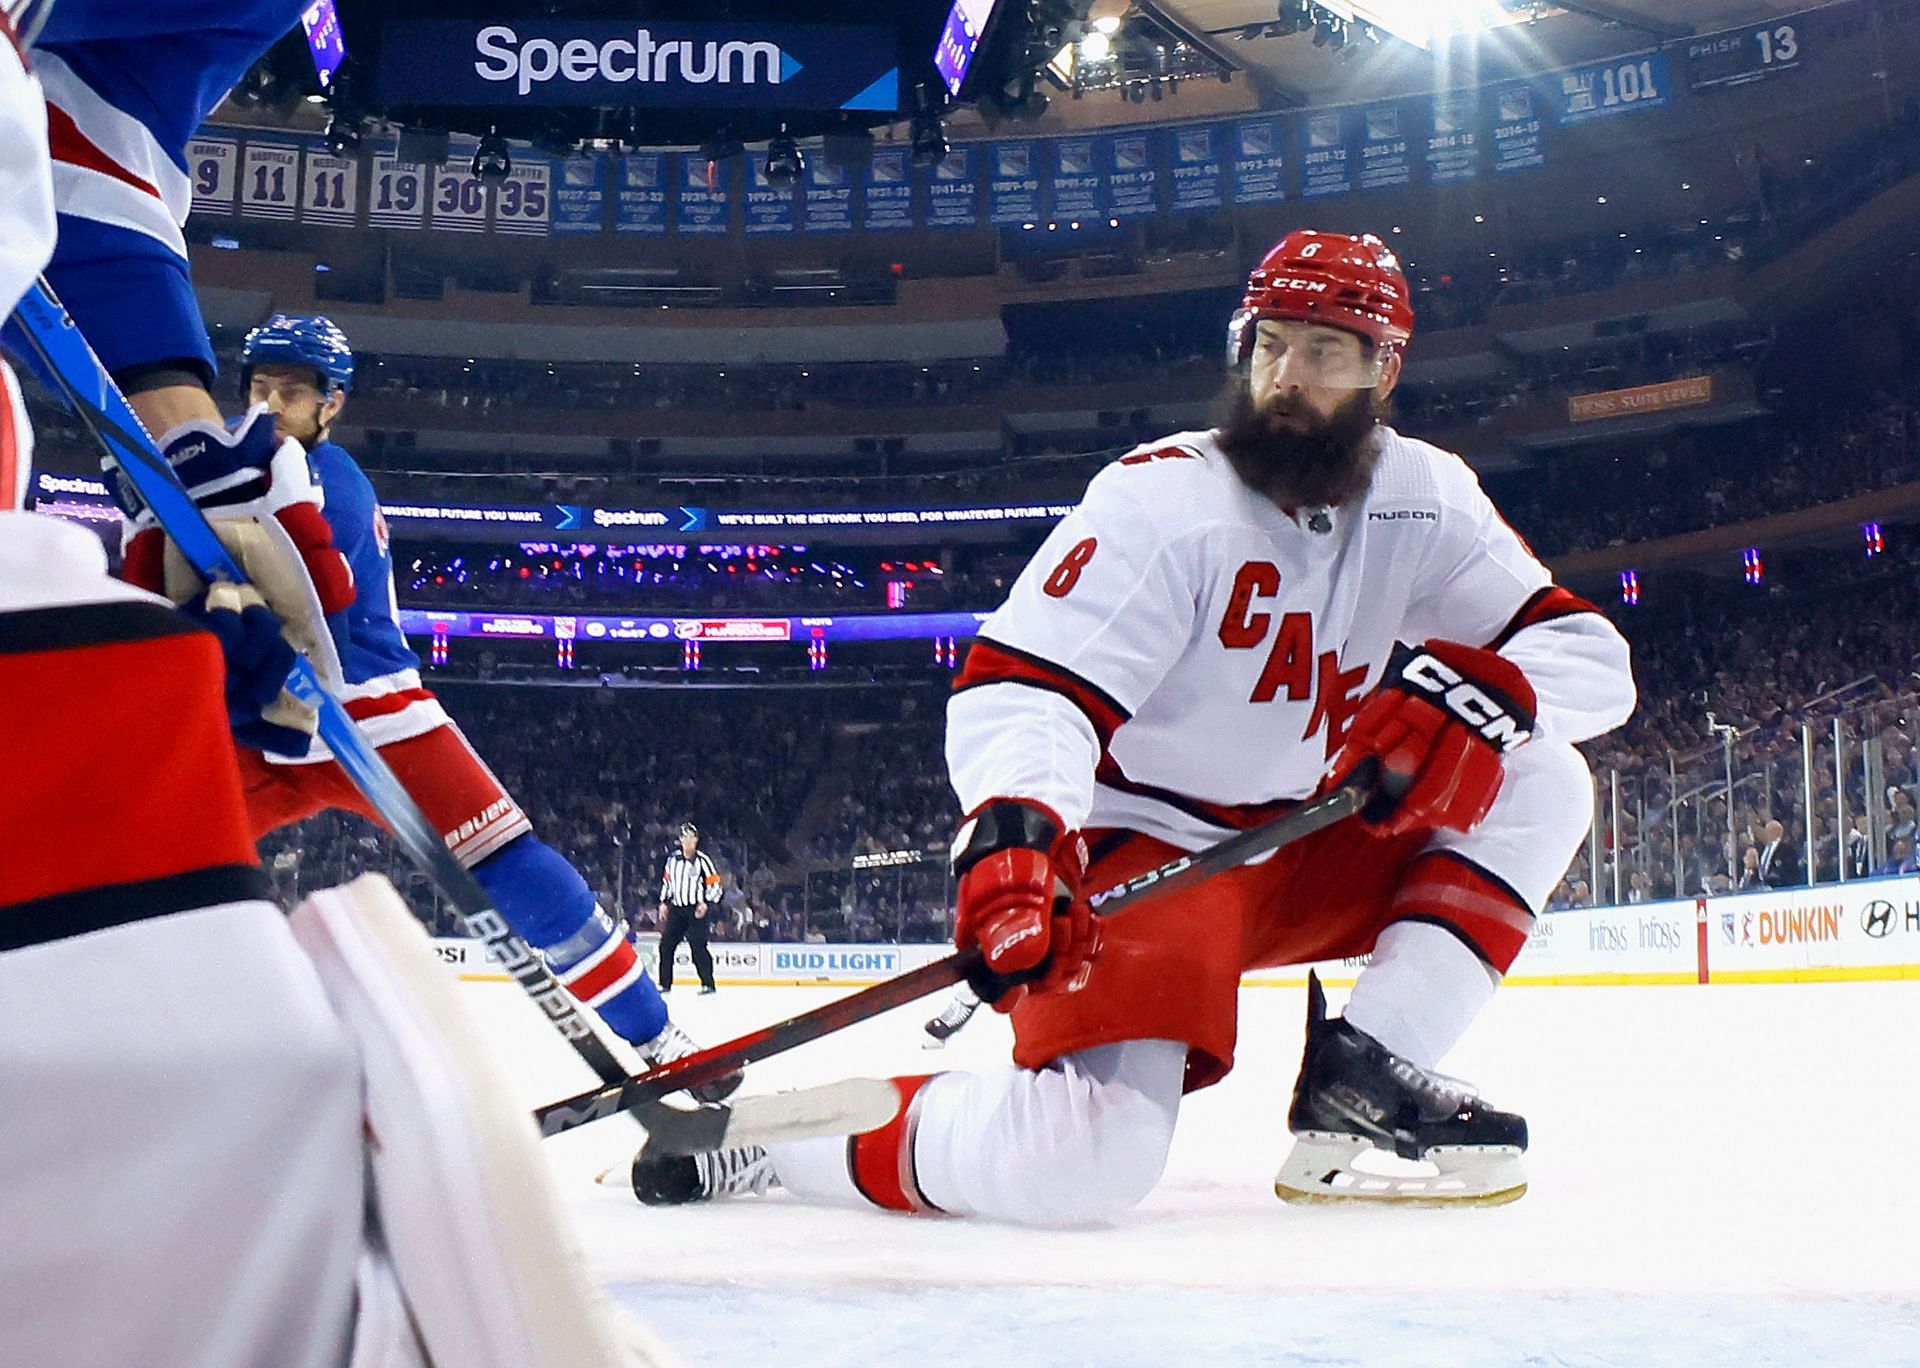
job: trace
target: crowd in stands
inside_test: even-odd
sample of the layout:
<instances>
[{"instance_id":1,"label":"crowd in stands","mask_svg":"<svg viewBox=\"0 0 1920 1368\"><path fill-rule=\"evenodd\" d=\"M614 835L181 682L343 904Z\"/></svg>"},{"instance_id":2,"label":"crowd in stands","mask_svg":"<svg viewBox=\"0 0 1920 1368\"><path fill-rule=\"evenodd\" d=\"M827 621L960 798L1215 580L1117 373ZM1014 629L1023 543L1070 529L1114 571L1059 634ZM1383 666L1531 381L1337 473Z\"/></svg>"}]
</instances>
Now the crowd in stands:
<instances>
[{"instance_id":1,"label":"crowd in stands","mask_svg":"<svg viewBox=\"0 0 1920 1368\"><path fill-rule=\"evenodd\" d=\"M1914 805L1920 794L1920 619L1913 614L1920 548L1893 543L1879 558L1835 551L1797 559L1792 588L1742 586L1718 593L1681 595L1676 610L1641 618L1639 609L1619 609L1614 615L1633 642L1640 704L1628 726L1586 747L1601 789L1599 865L1584 851L1555 895L1558 906L1611 901L1617 849L1622 896L1633 901L1808 882L1805 848L1811 820L1815 882L1836 879L1844 859L1849 877L1914 870ZM1811 740L1813 808L1808 812L1802 726ZM1612 789L1617 775L1622 796L1618 833L1612 827ZM1836 782L1834 720L1840 728L1842 786ZM1731 822L1726 799L1728 767L1735 781Z\"/></svg>"},{"instance_id":2,"label":"crowd in stands","mask_svg":"<svg viewBox=\"0 0 1920 1368\"><path fill-rule=\"evenodd\" d=\"M1901 394L1881 392L1863 407L1829 419L1798 422L1764 419L1727 428L1654 441L1596 458L1573 455L1521 473L1490 476L1484 483L1509 519L1543 556L1645 540L1782 513L1920 479L1920 386Z\"/></svg>"}]
</instances>

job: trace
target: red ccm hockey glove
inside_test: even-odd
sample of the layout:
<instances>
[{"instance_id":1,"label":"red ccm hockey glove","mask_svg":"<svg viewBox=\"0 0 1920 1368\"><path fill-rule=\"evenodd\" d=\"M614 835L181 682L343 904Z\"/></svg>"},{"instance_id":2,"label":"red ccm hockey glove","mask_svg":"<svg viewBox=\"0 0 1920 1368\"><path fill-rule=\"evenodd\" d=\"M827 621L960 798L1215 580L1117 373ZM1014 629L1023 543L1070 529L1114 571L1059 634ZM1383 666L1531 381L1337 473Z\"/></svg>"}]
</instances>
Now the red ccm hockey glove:
<instances>
[{"instance_id":1,"label":"red ccm hockey glove","mask_svg":"<svg viewBox=\"0 0 1920 1368\"><path fill-rule=\"evenodd\" d=\"M1097 942L1094 918L1079 894L1086 858L1084 841L1045 806L1023 800L999 799L984 804L960 829L952 867L959 880L954 944L963 950L979 946L986 959L986 971L972 980L978 995L1001 1011L1010 1011L1021 995L1011 990L1026 984L1041 992L1068 981L1092 958Z\"/></svg>"},{"instance_id":2,"label":"red ccm hockey glove","mask_svg":"<svg viewBox=\"0 0 1920 1368\"><path fill-rule=\"evenodd\" d=\"M1362 820L1385 837L1423 829L1469 830L1485 818L1503 782L1502 756L1530 738L1535 726L1536 696L1519 667L1493 651L1435 639L1417 648L1398 648L1381 683L1356 713L1327 783L1337 786L1369 757L1380 762L1381 788L1362 813Z\"/></svg>"}]
</instances>

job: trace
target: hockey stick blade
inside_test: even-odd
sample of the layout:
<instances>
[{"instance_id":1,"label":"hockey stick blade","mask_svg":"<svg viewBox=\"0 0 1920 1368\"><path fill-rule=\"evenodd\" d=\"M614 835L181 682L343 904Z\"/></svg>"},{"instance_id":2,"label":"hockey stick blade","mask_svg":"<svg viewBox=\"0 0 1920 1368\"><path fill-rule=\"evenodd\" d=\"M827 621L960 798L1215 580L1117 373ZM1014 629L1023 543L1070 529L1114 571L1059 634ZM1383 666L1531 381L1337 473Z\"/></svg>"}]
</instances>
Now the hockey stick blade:
<instances>
[{"instance_id":1,"label":"hockey stick blade","mask_svg":"<svg viewBox=\"0 0 1920 1368\"><path fill-rule=\"evenodd\" d=\"M318 711L318 734L414 863L436 884L470 929L540 1008L553 1026L607 1085L620 1085L628 1074L539 956L510 929L470 871L459 863L385 762L322 683L310 662L297 651L287 688ZM204 580L246 583L245 574L218 537L50 287L42 278L24 296L15 310L17 330L76 417L125 474L191 566ZM653 1116L664 1125L683 1125L685 1112L652 1098L635 1098L630 1108L644 1127Z\"/></svg>"},{"instance_id":2,"label":"hockey stick blade","mask_svg":"<svg viewBox=\"0 0 1920 1368\"><path fill-rule=\"evenodd\" d=\"M610 1115L633 1103L713 1080L750 1063L770 1057L908 1003L964 979L984 964L976 948L956 953L730 1041L684 1057L613 1086L588 1091L538 1109L535 1114L542 1136L553 1135ZM1358 812L1375 789L1377 770L1369 762L1329 793L1277 818L1198 852L1180 857L1088 899L1101 917L1190 886L1280 849ZM663 1152L689 1152L662 1143Z\"/></svg>"},{"instance_id":3,"label":"hockey stick blade","mask_svg":"<svg viewBox=\"0 0 1920 1368\"><path fill-rule=\"evenodd\" d=\"M861 1078L761 1096L734 1097L725 1108L682 1108L664 1104L647 1116L645 1151L654 1154L695 1154L723 1148L853 1134L885 1125L898 1110L900 1097L891 1081ZM565 1122L565 1130L620 1112L618 1094L610 1090L603 1104L598 1099Z\"/></svg>"}]
</instances>

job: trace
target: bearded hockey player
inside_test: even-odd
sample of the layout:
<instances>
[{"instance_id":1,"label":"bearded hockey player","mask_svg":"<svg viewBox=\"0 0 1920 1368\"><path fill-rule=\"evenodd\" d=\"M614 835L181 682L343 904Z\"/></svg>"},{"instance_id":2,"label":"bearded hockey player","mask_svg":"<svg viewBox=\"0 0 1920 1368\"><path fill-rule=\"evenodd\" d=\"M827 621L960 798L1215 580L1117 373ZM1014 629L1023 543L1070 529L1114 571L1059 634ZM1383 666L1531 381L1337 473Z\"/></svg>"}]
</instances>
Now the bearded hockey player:
<instances>
[{"instance_id":1,"label":"bearded hockey player","mask_svg":"<svg viewBox=\"0 0 1920 1368\"><path fill-rule=\"evenodd\" d=\"M1161 1175L1182 1094L1217 1082L1234 1063L1237 982L1246 969L1370 954L1341 1018L1329 1019L1316 980L1310 986L1305 1055L1287 1120L1295 1138L1275 1184L1285 1199L1495 1203L1521 1194L1526 1125L1432 1071L1491 998L1590 822L1590 774L1573 744L1620 725L1635 702L1626 642L1589 604L1557 586L1457 459L1382 422L1414 325L1404 274L1379 238L1293 231L1258 264L1229 329L1230 380L1219 425L1140 448L1099 473L981 630L948 708L947 761L967 818L956 839L957 945L981 947L991 975L981 992L1013 1017L1015 1069L897 1079L904 1107L888 1127L848 1140L635 1161L632 1182L641 1201L665 1204L783 1186L797 1195L1054 1226L1103 1220L1139 1202ZM1384 777L1365 813L1212 882L1095 924L1081 897L1268 819L1376 761ZM1371 1177L1353 1162L1371 1148L1411 1161L1397 1177Z\"/></svg>"}]
</instances>

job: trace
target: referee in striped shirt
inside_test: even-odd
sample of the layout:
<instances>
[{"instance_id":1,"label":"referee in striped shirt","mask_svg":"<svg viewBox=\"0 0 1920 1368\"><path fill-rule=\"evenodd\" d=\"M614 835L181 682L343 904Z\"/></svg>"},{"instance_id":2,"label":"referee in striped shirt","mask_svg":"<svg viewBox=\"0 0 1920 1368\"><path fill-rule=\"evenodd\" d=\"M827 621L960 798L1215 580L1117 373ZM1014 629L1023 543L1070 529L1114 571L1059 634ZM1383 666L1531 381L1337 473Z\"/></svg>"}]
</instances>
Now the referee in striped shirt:
<instances>
[{"instance_id":1,"label":"referee in striped shirt","mask_svg":"<svg viewBox=\"0 0 1920 1368\"><path fill-rule=\"evenodd\" d=\"M719 901L721 879L713 858L697 849L699 834L696 825L686 821L680 828L678 850L670 852L665 861L659 908L663 926L659 954L658 977L661 993L671 992L676 950L684 939L689 945L691 958L702 985L701 996L716 992L712 958L708 948L709 912Z\"/></svg>"}]
</instances>

